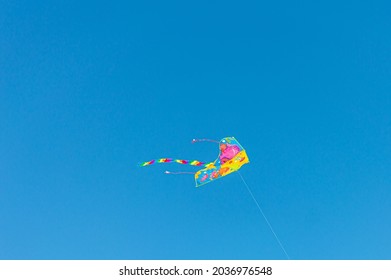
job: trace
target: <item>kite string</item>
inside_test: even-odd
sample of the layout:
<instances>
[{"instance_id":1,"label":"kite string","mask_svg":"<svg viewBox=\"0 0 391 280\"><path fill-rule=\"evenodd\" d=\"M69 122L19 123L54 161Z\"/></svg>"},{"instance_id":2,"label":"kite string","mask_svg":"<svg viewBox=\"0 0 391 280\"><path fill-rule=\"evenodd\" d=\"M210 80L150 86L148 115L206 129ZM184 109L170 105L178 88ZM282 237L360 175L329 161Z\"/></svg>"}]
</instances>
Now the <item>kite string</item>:
<instances>
[{"instance_id":1,"label":"kite string","mask_svg":"<svg viewBox=\"0 0 391 280\"><path fill-rule=\"evenodd\" d=\"M239 171L238 172L238 173L240 176L247 189L254 201L258 208L260 212L264 218L271 231L276 239L281 248L285 254L288 260L290 260L290 258L280 240L276 234L263 211L258 202L251 191L248 185L244 179Z\"/></svg>"}]
</instances>

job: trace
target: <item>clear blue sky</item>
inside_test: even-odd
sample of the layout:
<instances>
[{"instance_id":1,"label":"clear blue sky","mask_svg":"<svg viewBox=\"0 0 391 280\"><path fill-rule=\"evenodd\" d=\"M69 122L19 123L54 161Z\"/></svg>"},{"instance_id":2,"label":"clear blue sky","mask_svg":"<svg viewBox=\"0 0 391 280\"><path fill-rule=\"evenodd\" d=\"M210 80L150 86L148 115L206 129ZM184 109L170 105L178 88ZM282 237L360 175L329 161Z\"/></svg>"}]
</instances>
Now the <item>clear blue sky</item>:
<instances>
[{"instance_id":1,"label":"clear blue sky","mask_svg":"<svg viewBox=\"0 0 391 280\"><path fill-rule=\"evenodd\" d=\"M210 161L217 157L217 146L211 143L190 144L192 138L220 138L234 135L245 148L251 161L241 172L292 259L391 259L391 28L390 5L385 1L276 1L229 2L106 1L0 1L0 259L284 259L286 258L237 173L196 189L192 176L168 176L163 171L192 170L198 169L174 164L138 168L137 163L159 157L172 157Z\"/></svg>"}]
</instances>

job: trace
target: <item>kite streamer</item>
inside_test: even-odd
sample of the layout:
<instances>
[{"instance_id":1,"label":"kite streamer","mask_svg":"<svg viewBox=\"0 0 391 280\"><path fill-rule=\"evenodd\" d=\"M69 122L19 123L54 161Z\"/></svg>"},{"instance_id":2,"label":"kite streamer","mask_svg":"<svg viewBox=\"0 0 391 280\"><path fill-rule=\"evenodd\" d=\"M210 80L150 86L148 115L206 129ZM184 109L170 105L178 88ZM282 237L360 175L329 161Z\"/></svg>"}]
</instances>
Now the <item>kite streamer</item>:
<instances>
[{"instance_id":1,"label":"kite streamer","mask_svg":"<svg viewBox=\"0 0 391 280\"><path fill-rule=\"evenodd\" d=\"M205 164L206 163L195 160L174 159L171 158L163 158L159 159L156 159L141 163L140 166L147 166L152 165L156 163L171 163L173 162L186 165L199 166L204 166Z\"/></svg>"},{"instance_id":2,"label":"kite streamer","mask_svg":"<svg viewBox=\"0 0 391 280\"><path fill-rule=\"evenodd\" d=\"M194 176L195 172L177 172L165 171L165 174L171 174L175 175L184 174L193 174Z\"/></svg>"}]
</instances>

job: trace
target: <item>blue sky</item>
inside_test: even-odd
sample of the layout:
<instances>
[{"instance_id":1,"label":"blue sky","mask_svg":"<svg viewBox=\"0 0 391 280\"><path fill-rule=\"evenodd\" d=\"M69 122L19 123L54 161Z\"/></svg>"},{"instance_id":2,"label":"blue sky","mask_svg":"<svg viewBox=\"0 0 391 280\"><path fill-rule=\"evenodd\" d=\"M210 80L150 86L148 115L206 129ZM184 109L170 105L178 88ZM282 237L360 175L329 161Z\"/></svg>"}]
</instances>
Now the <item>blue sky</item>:
<instances>
[{"instance_id":1,"label":"blue sky","mask_svg":"<svg viewBox=\"0 0 391 280\"><path fill-rule=\"evenodd\" d=\"M251 163L240 169L242 174L292 259L391 259L391 78L391 31L390 5L385 1L327 1L323 3L310 1L189 2L121 1L46 1L32 2L0 1L0 259L284 259L286 258L237 173L197 189L191 176L168 176L163 171L193 171L197 168L172 164L139 168L136 163L160 157L170 157L213 161L219 153L214 143L190 144L192 138L220 138L234 135L248 152Z\"/></svg>"}]
</instances>

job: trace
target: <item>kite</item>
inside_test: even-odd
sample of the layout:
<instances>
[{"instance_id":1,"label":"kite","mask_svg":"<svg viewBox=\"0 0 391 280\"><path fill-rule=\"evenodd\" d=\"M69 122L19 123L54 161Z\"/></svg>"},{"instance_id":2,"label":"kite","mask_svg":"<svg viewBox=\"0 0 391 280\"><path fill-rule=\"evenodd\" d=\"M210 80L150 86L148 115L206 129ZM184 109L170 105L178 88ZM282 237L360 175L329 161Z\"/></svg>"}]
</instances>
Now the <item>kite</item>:
<instances>
[{"instance_id":1,"label":"kite","mask_svg":"<svg viewBox=\"0 0 391 280\"><path fill-rule=\"evenodd\" d=\"M195 182L197 187L213 181L217 179L239 170L243 165L249 163L249 159L244 149L234 137L226 137L218 141L207 139L193 139L192 143L205 141L219 143L219 155L215 161L207 163L196 160L188 160L168 158L164 158L148 161L140 164L140 166L148 166L157 163L176 163L202 167L204 168L196 172L174 172L166 171L165 174L194 174Z\"/></svg>"}]
</instances>

